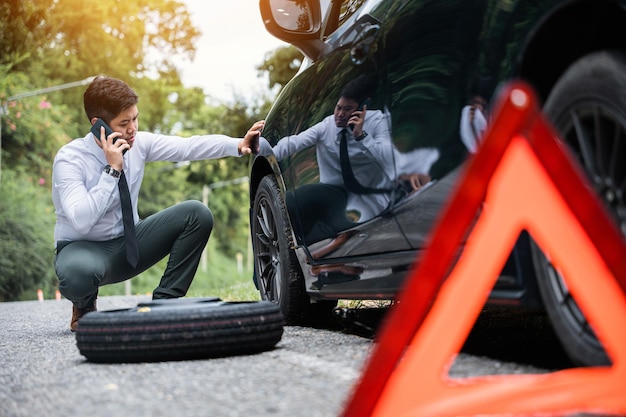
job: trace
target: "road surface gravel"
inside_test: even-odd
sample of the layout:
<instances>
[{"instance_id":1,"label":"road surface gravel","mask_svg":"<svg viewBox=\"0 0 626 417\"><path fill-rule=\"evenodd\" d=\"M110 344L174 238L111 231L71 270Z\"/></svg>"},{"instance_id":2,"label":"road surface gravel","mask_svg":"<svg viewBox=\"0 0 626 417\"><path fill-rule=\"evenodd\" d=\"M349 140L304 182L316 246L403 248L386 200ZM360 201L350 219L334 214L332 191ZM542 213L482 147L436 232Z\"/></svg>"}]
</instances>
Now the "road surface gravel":
<instances>
[{"instance_id":1,"label":"road surface gravel","mask_svg":"<svg viewBox=\"0 0 626 417\"><path fill-rule=\"evenodd\" d=\"M78 351L74 334L69 331L71 303L65 299L0 303L0 417L62 417L77 416L102 417L156 417L165 416L190 417L194 416L231 417L249 416L326 417L339 415L357 380L374 342L367 338L339 331L287 326L281 340L274 350L253 355L189 361L129 364L95 364L88 362ZM538 368L461 353L457 358L451 372L453 377L487 374L545 372ZM100 310L135 307L138 302L149 300L144 297L102 297L97 301Z\"/></svg>"}]
</instances>

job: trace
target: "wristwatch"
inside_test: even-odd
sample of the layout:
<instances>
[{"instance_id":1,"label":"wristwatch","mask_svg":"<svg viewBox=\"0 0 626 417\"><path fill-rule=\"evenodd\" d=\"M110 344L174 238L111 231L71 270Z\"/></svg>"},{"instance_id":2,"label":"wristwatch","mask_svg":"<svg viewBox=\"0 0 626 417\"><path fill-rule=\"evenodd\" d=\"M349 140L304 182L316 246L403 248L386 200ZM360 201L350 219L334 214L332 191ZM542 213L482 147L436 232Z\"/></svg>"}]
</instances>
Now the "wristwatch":
<instances>
[{"instance_id":1,"label":"wristwatch","mask_svg":"<svg viewBox=\"0 0 626 417\"><path fill-rule=\"evenodd\" d=\"M104 172L109 175L115 178L120 178L121 174L121 171L119 171L113 168L110 165L106 165L104 169Z\"/></svg>"},{"instance_id":2,"label":"wristwatch","mask_svg":"<svg viewBox=\"0 0 626 417\"><path fill-rule=\"evenodd\" d=\"M356 141L360 141L367 137L368 135L368 133L367 132L363 130L361 134L357 137L355 137L355 139Z\"/></svg>"}]
</instances>

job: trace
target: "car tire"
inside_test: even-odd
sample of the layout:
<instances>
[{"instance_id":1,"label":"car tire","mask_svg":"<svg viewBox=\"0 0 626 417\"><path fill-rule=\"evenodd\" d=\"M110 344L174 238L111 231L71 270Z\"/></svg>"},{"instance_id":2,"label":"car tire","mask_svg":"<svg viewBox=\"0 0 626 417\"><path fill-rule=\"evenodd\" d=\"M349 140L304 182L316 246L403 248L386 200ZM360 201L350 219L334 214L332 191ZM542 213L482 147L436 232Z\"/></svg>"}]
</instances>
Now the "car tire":
<instances>
[{"instance_id":1,"label":"car tire","mask_svg":"<svg viewBox=\"0 0 626 417\"><path fill-rule=\"evenodd\" d=\"M282 338L284 320L278 306L266 301L246 302L224 302L216 298L183 298L181 299L159 300L139 304L135 308L88 313L80 319L75 333L79 352L91 362L111 363L128 362L146 362L208 358L257 353L272 349Z\"/></svg>"},{"instance_id":2,"label":"car tire","mask_svg":"<svg viewBox=\"0 0 626 417\"><path fill-rule=\"evenodd\" d=\"M544 111L582 166L599 195L616 218L622 233L626 234L626 191L619 188L626 181L626 161L624 157L626 149L626 97L623 92L623 87L626 83L626 57L621 53L605 51L588 55L577 61L560 78L545 104ZM550 261L549 257L534 243L532 250L540 293L555 330L565 350L576 365L589 366L599 366L611 364L610 360L598 339L570 293L562 277Z\"/></svg>"},{"instance_id":3,"label":"car tire","mask_svg":"<svg viewBox=\"0 0 626 417\"><path fill-rule=\"evenodd\" d=\"M304 278L293 247L293 234L288 218L286 205L276 179L272 176L265 176L261 181L256 192L252 210L251 228L253 249L255 256L254 265L257 286L262 299L270 301L278 305L284 316L286 323L291 325L302 324L303 317L310 302L305 290Z\"/></svg>"}]
</instances>

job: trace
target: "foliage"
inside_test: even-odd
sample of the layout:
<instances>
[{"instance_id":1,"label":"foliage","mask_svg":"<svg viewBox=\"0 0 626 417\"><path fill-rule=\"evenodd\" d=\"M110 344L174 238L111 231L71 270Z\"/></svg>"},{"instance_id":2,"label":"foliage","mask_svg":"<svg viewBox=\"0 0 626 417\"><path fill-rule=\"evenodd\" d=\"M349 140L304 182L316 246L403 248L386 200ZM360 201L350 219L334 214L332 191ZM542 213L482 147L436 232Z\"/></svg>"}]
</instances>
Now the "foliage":
<instances>
[{"instance_id":1,"label":"foliage","mask_svg":"<svg viewBox=\"0 0 626 417\"><path fill-rule=\"evenodd\" d=\"M138 107L140 111L139 124L140 130L169 134L176 126L185 115L180 113L176 108L177 105L174 97L188 95L188 90L183 87L179 79L176 70L171 72L161 72L158 79L141 78L132 80L131 86L139 96L139 100Z\"/></svg>"},{"instance_id":2,"label":"foliage","mask_svg":"<svg viewBox=\"0 0 626 417\"><path fill-rule=\"evenodd\" d=\"M24 2L20 0L9 0L0 7L0 29L6 30L0 37L2 54L0 64L10 65L10 71L29 73L32 86L39 88L80 80L99 74L104 74L123 79L134 85L134 80L159 80L180 87L178 72L172 67L170 57L177 56L186 59L193 59L195 52L194 43L200 32L191 24L190 15L183 3L175 0L145 0L131 1L113 0L104 2L93 0L38 0L34 2ZM64 126L66 134L72 137L82 136L86 130L83 126L86 122L82 106L82 91L77 88L55 93L59 103L66 103L70 122Z\"/></svg>"},{"instance_id":3,"label":"foliage","mask_svg":"<svg viewBox=\"0 0 626 417\"><path fill-rule=\"evenodd\" d=\"M7 64L16 65L21 63L29 57L31 51L35 50L40 44L40 38L45 35L42 32L42 24L45 20L47 15L47 5L44 1L34 2L15 0L5 0L0 5L0 66L6 66Z\"/></svg>"},{"instance_id":4,"label":"foliage","mask_svg":"<svg viewBox=\"0 0 626 417\"><path fill-rule=\"evenodd\" d=\"M54 214L49 203L49 189L43 179L28 177L9 171L3 171L3 185L0 189L0 254L0 301L8 301L35 297L37 288L41 288L49 295L53 294L57 282L53 267L54 254L52 242L53 238Z\"/></svg>"},{"instance_id":5,"label":"foliage","mask_svg":"<svg viewBox=\"0 0 626 417\"><path fill-rule=\"evenodd\" d=\"M227 256L216 250L216 241L211 239L205 252L206 258L206 268L201 265L198 270L189 290L186 296L193 297L200 297L215 296L228 301L243 301L260 300L260 295L253 282L250 262L244 262L243 258L240 265L235 256ZM115 295L125 295L128 291L129 295L141 295L151 293L157 286L161 276L166 266L167 257L152 268L130 281L101 287L99 292L100 296Z\"/></svg>"},{"instance_id":6,"label":"foliage","mask_svg":"<svg viewBox=\"0 0 626 417\"><path fill-rule=\"evenodd\" d=\"M298 70L303 61L304 56L294 46L285 46L276 49L267 53L264 62L256 68L260 73L269 72L269 88L271 89L276 86L283 87L291 80Z\"/></svg>"},{"instance_id":7,"label":"foliage","mask_svg":"<svg viewBox=\"0 0 626 417\"><path fill-rule=\"evenodd\" d=\"M16 91L24 90L27 83L25 75L21 73L6 73L6 68L0 68L0 99L3 103L1 124L2 160L3 167L14 169L21 168L38 177L51 178L51 165L50 158L69 138L64 132L64 127L68 122L65 105L52 105L45 95L19 100L4 101Z\"/></svg>"},{"instance_id":8,"label":"foliage","mask_svg":"<svg viewBox=\"0 0 626 417\"><path fill-rule=\"evenodd\" d=\"M248 190L245 178L247 174L249 158L226 158L218 160L196 161L186 164L181 161L177 164L149 164L146 168L146 173L140 195L140 215L144 217L182 200L191 199L207 202L213 214L215 222L211 240L217 242L218 250L230 256L245 250L248 236ZM201 89L184 89L180 94L170 94L171 108L163 116L163 126L171 125L176 134L185 137L198 134L223 134L234 137L242 137L252 124L266 113L269 107L269 98L262 97L254 104L247 103L240 97L234 97L233 102L228 104L220 103L216 104L208 103Z\"/></svg>"},{"instance_id":9,"label":"foliage","mask_svg":"<svg viewBox=\"0 0 626 417\"><path fill-rule=\"evenodd\" d=\"M248 193L247 182L237 183L232 180L243 179L247 176L248 164L248 157L193 162L189 165L187 181L194 186L189 197L202 201L208 198L208 205L216 219L213 232L212 239L218 242L218 249L231 257L237 252L245 251L249 224L248 213ZM200 117L189 131L180 132L181 135L215 133L221 133L234 137L242 137L256 120L260 119L262 114L268 107L268 100L262 101L251 107L245 103L241 97L235 97L234 101L228 105L200 105L195 114ZM244 225L245 234L229 226L234 224ZM202 195L206 187L210 190L208 195Z\"/></svg>"},{"instance_id":10,"label":"foliage","mask_svg":"<svg viewBox=\"0 0 626 417\"><path fill-rule=\"evenodd\" d=\"M47 78L53 79L50 74L66 75L75 78L82 78L91 74L95 62L119 72L108 74L113 76L128 75L130 70L138 76L146 75L149 71L158 71L170 68L170 56L193 58L195 51L193 44L200 32L191 23L190 15L184 4L176 0L140 0L134 1L112 0L105 2L94 0L39 0L35 1L7 0L0 5L1 50L0 63L11 63L17 65L17 70L23 71L29 67L42 69ZM63 59L52 59L58 54L72 60L72 66L62 66ZM28 60L18 58L28 56Z\"/></svg>"},{"instance_id":11,"label":"foliage","mask_svg":"<svg viewBox=\"0 0 626 417\"><path fill-rule=\"evenodd\" d=\"M144 178L138 201L138 209L140 218L145 218L165 208L188 199L191 187L185 180L186 174L183 169L179 169L180 165L175 163L165 162L153 162L155 163L146 164Z\"/></svg>"},{"instance_id":12,"label":"foliage","mask_svg":"<svg viewBox=\"0 0 626 417\"><path fill-rule=\"evenodd\" d=\"M294 76L302 64L304 55L294 47L290 45L277 48L265 54L265 59L262 64L256 68L261 74L265 72L269 73L269 87L271 90L275 86L284 87Z\"/></svg>"}]
</instances>

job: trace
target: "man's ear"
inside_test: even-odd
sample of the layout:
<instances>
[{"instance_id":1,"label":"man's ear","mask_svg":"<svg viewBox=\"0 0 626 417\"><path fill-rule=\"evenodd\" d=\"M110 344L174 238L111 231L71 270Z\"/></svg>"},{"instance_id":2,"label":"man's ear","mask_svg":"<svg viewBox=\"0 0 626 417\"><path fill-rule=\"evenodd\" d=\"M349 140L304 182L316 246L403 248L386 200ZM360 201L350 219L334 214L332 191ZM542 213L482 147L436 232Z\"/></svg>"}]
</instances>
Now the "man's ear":
<instances>
[{"instance_id":1,"label":"man's ear","mask_svg":"<svg viewBox=\"0 0 626 417\"><path fill-rule=\"evenodd\" d=\"M90 121L92 126L93 126L98 119L97 117L93 117Z\"/></svg>"}]
</instances>

